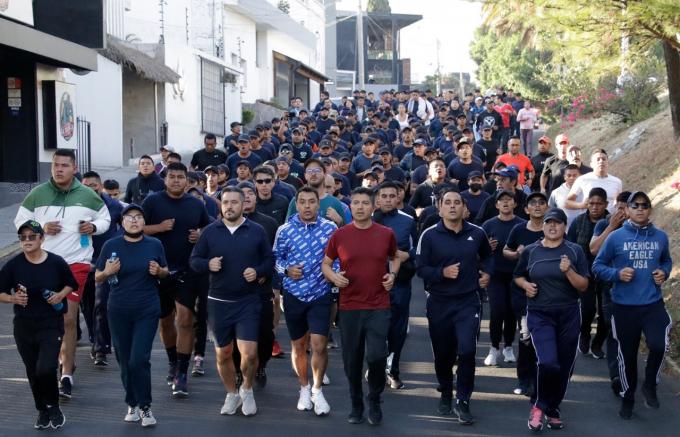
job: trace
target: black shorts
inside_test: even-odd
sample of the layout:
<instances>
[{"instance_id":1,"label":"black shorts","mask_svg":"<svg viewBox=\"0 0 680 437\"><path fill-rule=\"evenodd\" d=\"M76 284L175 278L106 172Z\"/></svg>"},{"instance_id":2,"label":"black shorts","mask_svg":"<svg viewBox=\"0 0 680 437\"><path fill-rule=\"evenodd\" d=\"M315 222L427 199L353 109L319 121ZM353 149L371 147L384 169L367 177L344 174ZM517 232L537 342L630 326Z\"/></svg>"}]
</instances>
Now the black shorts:
<instances>
[{"instance_id":1,"label":"black shorts","mask_svg":"<svg viewBox=\"0 0 680 437\"><path fill-rule=\"evenodd\" d=\"M289 293L284 292L283 297L284 315L291 340L297 340L301 338L308 332L327 337L329 332L332 297L330 292L321 297L311 302L305 302L298 299Z\"/></svg>"},{"instance_id":2,"label":"black shorts","mask_svg":"<svg viewBox=\"0 0 680 437\"><path fill-rule=\"evenodd\" d=\"M262 305L262 300L259 295L255 294L241 299L237 301L224 301L208 298L207 310L208 312L208 326L213 339L217 347L221 348L229 345L234 339L257 342L259 334L260 316Z\"/></svg>"},{"instance_id":3,"label":"black shorts","mask_svg":"<svg viewBox=\"0 0 680 437\"><path fill-rule=\"evenodd\" d=\"M207 296L209 284L207 274L199 274L189 271L175 273L160 281L159 289L159 293L161 305L161 319L169 316L175 308L175 302L179 303L188 308L195 314L196 312L196 304L200 296Z\"/></svg>"}]
</instances>

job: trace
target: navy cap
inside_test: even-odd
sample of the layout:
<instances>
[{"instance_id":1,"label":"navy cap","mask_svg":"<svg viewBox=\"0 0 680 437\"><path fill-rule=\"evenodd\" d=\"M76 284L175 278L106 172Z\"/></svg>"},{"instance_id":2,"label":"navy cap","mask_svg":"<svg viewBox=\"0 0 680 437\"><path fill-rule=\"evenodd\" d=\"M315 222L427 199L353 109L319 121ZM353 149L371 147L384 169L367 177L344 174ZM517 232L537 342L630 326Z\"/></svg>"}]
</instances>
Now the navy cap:
<instances>
[{"instance_id":1,"label":"navy cap","mask_svg":"<svg viewBox=\"0 0 680 437\"><path fill-rule=\"evenodd\" d=\"M483 175L480 171L474 170L469 173L467 179L470 180L477 177L483 177Z\"/></svg>"},{"instance_id":2,"label":"navy cap","mask_svg":"<svg viewBox=\"0 0 680 437\"><path fill-rule=\"evenodd\" d=\"M335 181L339 181L342 182L343 180L343 176L340 174L336 172L332 173L332 176Z\"/></svg>"},{"instance_id":3,"label":"navy cap","mask_svg":"<svg viewBox=\"0 0 680 437\"><path fill-rule=\"evenodd\" d=\"M464 113L459 113L456 118L467 118L466 114Z\"/></svg>"},{"instance_id":4,"label":"navy cap","mask_svg":"<svg viewBox=\"0 0 680 437\"><path fill-rule=\"evenodd\" d=\"M374 143L376 142L376 138L372 136L368 136L364 142L364 144L369 143L373 144Z\"/></svg>"},{"instance_id":5,"label":"navy cap","mask_svg":"<svg viewBox=\"0 0 680 437\"><path fill-rule=\"evenodd\" d=\"M319 144L319 148L330 148L332 147L332 143L327 139L323 139L325 140L321 140Z\"/></svg>"},{"instance_id":6,"label":"navy cap","mask_svg":"<svg viewBox=\"0 0 680 437\"><path fill-rule=\"evenodd\" d=\"M518 173L516 169L512 166L503 169L495 173L498 175L502 177L508 177L515 180L518 178Z\"/></svg>"},{"instance_id":7,"label":"navy cap","mask_svg":"<svg viewBox=\"0 0 680 437\"><path fill-rule=\"evenodd\" d=\"M551 208L546 214L543 219L543 224L551 220L566 224L568 222L566 213L562 209L558 208Z\"/></svg>"},{"instance_id":8,"label":"navy cap","mask_svg":"<svg viewBox=\"0 0 680 437\"><path fill-rule=\"evenodd\" d=\"M290 165L286 157L282 156L279 156L275 161L276 163L283 162L284 162Z\"/></svg>"},{"instance_id":9,"label":"navy cap","mask_svg":"<svg viewBox=\"0 0 680 437\"><path fill-rule=\"evenodd\" d=\"M351 161L351 159L352 159L350 154L345 152L346 153L342 153L339 155L339 159L340 161L344 160Z\"/></svg>"},{"instance_id":10,"label":"navy cap","mask_svg":"<svg viewBox=\"0 0 680 437\"><path fill-rule=\"evenodd\" d=\"M134 210L141 212L143 216L144 215L144 211L142 207L136 204L132 203L133 204L129 204L124 207L121 213L121 219L122 221L122 216L126 215L129 211Z\"/></svg>"},{"instance_id":11,"label":"navy cap","mask_svg":"<svg viewBox=\"0 0 680 437\"><path fill-rule=\"evenodd\" d=\"M199 179L196 173L197 172L192 171L188 171L187 174L187 179L189 180L198 181Z\"/></svg>"},{"instance_id":12,"label":"navy cap","mask_svg":"<svg viewBox=\"0 0 680 437\"><path fill-rule=\"evenodd\" d=\"M229 174L230 172L229 167L225 164L220 164L217 166L218 172L221 172Z\"/></svg>"},{"instance_id":13,"label":"navy cap","mask_svg":"<svg viewBox=\"0 0 680 437\"><path fill-rule=\"evenodd\" d=\"M261 123L262 127L266 129L271 129L272 127L272 123L268 121L265 121Z\"/></svg>"},{"instance_id":14,"label":"navy cap","mask_svg":"<svg viewBox=\"0 0 680 437\"><path fill-rule=\"evenodd\" d=\"M641 191L635 191L629 196L627 200L627 204L629 205L633 204L636 197L643 197L647 203L649 203L651 207L651 200L647 194L645 192Z\"/></svg>"},{"instance_id":15,"label":"navy cap","mask_svg":"<svg viewBox=\"0 0 680 437\"><path fill-rule=\"evenodd\" d=\"M40 223L34 220L29 220L25 222L18 228L17 234L21 234L22 230L25 229L29 229L33 231L33 232L37 234L44 235L44 231ZM135 206L137 205L132 205Z\"/></svg>"},{"instance_id":16,"label":"navy cap","mask_svg":"<svg viewBox=\"0 0 680 437\"><path fill-rule=\"evenodd\" d=\"M255 186L252 182L248 181L243 181L236 185L236 187L242 190L244 188L252 190L254 192L256 192L256 190Z\"/></svg>"},{"instance_id":17,"label":"navy cap","mask_svg":"<svg viewBox=\"0 0 680 437\"><path fill-rule=\"evenodd\" d=\"M279 152L286 150L290 151L291 152L293 151L293 147L292 145L288 143L283 143L279 148Z\"/></svg>"},{"instance_id":18,"label":"navy cap","mask_svg":"<svg viewBox=\"0 0 680 437\"><path fill-rule=\"evenodd\" d=\"M414 145L427 145L427 141L421 138L419 138L414 141Z\"/></svg>"},{"instance_id":19,"label":"navy cap","mask_svg":"<svg viewBox=\"0 0 680 437\"><path fill-rule=\"evenodd\" d=\"M207 181L207 177L203 171L196 171L195 173L198 180L206 182Z\"/></svg>"},{"instance_id":20,"label":"navy cap","mask_svg":"<svg viewBox=\"0 0 680 437\"><path fill-rule=\"evenodd\" d=\"M526 203L528 204L531 199L535 198L539 198L543 199L547 204L548 200L547 196L543 193L539 191L536 191L531 193L527 196Z\"/></svg>"},{"instance_id":21,"label":"navy cap","mask_svg":"<svg viewBox=\"0 0 680 437\"><path fill-rule=\"evenodd\" d=\"M245 165L250 169L252 169L251 163L249 161L245 160L241 160L237 162L236 166L237 168L243 165Z\"/></svg>"},{"instance_id":22,"label":"navy cap","mask_svg":"<svg viewBox=\"0 0 680 437\"><path fill-rule=\"evenodd\" d=\"M513 199L515 199L515 195L513 192L506 190L500 190L502 191L498 191L495 195L495 201L497 201L501 199L501 197L506 196L508 196L512 198Z\"/></svg>"},{"instance_id":23,"label":"navy cap","mask_svg":"<svg viewBox=\"0 0 680 437\"><path fill-rule=\"evenodd\" d=\"M259 133L255 130L251 130L253 131L250 131L248 135L249 135L250 138L259 138Z\"/></svg>"},{"instance_id":24,"label":"navy cap","mask_svg":"<svg viewBox=\"0 0 680 437\"><path fill-rule=\"evenodd\" d=\"M212 173L218 174L218 168L215 166L208 166L202 171L207 174L209 172L214 172Z\"/></svg>"},{"instance_id":25,"label":"navy cap","mask_svg":"<svg viewBox=\"0 0 680 437\"><path fill-rule=\"evenodd\" d=\"M380 155L385 154L391 154L389 147L381 147L378 152Z\"/></svg>"},{"instance_id":26,"label":"navy cap","mask_svg":"<svg viewBox=\"0 0 680 437\"><path fill-rule=\"evenodd\" d=\"M241 134L243 135L239 135L238 140L238 142L250 142L250 138L249 135L245 135Z\"/></svg>"},{"instance_id":27,"label":"navy cap","mask_svg":"<svg viewBox=\"0 0 680 437\"><path fill-rule=\"evenodd\" d=\"M302 132L302 130L297 127L296 127L291 130L291 133L296 133L296 132L301 134Z\"/></svg>"}]
</instances>

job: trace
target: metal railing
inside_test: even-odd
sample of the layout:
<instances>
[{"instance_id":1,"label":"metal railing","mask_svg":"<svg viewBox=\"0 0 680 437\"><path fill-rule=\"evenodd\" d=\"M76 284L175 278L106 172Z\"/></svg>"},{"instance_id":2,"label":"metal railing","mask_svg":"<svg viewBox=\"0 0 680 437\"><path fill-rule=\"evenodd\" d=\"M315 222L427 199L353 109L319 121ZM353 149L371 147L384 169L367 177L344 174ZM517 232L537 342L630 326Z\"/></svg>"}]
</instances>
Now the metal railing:
<instances>
[{"instance_id":1,"label":"metal railing","mask_svg":"<svg viewBox=\"0 0 680 437\"><path fill-rule=\"evenodd\" d=\"M76 155L78 170L82 174L91 170L91 123L82 117L77 117L77 146Z\"/></svg>"}]
</instances>

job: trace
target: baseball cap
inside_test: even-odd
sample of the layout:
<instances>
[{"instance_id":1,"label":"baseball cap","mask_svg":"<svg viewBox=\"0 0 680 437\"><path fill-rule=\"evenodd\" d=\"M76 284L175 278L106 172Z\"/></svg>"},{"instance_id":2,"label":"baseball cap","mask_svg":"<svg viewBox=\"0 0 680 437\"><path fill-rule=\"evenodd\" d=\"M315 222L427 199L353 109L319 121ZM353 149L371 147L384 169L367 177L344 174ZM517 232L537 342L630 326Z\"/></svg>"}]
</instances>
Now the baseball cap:
<instances>
[{"instance_id":1,"label":"baseball cap","mask_svg":"<svg viewBox=\"0 0 680 437\"><path fill-rule=\"evenodd\" d=\"M252 182L248 181L243 181L236 185L236 187L240 189L244 189L244 188L252 190L253 192L257 192L256 191L255 185Z\"/></svg>"},{"instance_id":2,"label":"baseball cap","mask_svg":"<svg viewBox=\"0 0 680 437\"><path fill-rule=\"evenodd\" d=\"M235 121L230 123L230 128L234 128L236 126L241 126L241 124L242 123L238 122Z\"/></svg>"},{"instance_id":3,"label":"baseball cap","mask_svg":"<svg viewBox=\"0 0 680 437\"><path fill-rule=\"evenodd\" d=\"M285 143L281 145L279 149L279 152L286 151L292 152L293 151L293 147L289 143Z\"/></svg>"},{"instance_id":4,"label":"baseball cap","mask_svg":"<svg viewBox=\"0 0 680 437\"><path fill-rule=\"evenodd\" d=\"M387 147L381 147L378 152L380 155L385 154L391 154L391 152L389 148Z\"/></svg>"},{"instance_id":5,"label":"baseball cap","mask_svg":"<svg viewBox=\"0 0 680 437\"><path fill-rule=\"evenodd\" d=\"M25 222L18 228L17 234L21 234L22 230L27 228L37 234L44 235L44 231L40 223L34 220L29 220Z\"/></svg>"},{"instance_id":6,"label":"baseball cap","mask_svg":"<svg viewBox=\"0 0 680 437\"><path fill-rule=\"evenodd\" d=\"M531 199L535 198L539 198L543 199L546 203L548 202L548 198L547 197L544 193L538 191L534 191L536 192L533 192L528 195L526 200L527 204L529 203Z\"/></svg>"},{"instance_id":7,"label":"baseball cap","mask_svg":"<svg viewBox=\"0 0 680 437\"><path fill-rule=\"evenodd\" d=\"M483 176L482 172L476 170L469 172L467 179L470 180L477 177L483 177Z\"/></svg>"},{"instance_id":8,"label":"baseball cap","mask_svg":"<svg viewBox=\"0 0 680 437\"><path fill-rule=\"evenodd\" d=\"M560 134L556 136L555 141L556 144L559 144L563 142L569 143L569 139L567 135L565 134Z\"/></svg>"},{"instance_id":9,"label":"baseball cap","mask_svg":"<svg viewBox=\"0 0 680 437\"><path fill-rule=\"evenodd\" d=\"M207 182L207 178L206 174L202 171L196 171L195 174L198 182L200 179L200 181Z\"/></svg>"},{"instance_id":10,"label":"baseball cap","mask_svg":"<svg viewBox=\"0 0 680 437\"><path fill-rule=\"evenodd\" d=\"M129 211L134 210L141 212L143 216L144 215L144 211L142 207L136 204L132 203L133 204L129 204L124 207L121 213L121 219L122 221L122 216L126 215Z\"/></svg>"},{"instance_id":11,"label":"baseball cap","mask_svg":"<svg viewBox=\"0 0 680 437\"><path fill-rule=\"evenodd\" d=\"M424 139L420 138L419 138L414 141L414 145L427 145L427 143Z\"/></svg>"},{"instance_id":12,"label":"baseball cap","mask_svg":"<svg viewBox=\"0 0 680 437\"><path fill-rule=\"evenodd\" d=\"M255 130L253 130L249 132L248 135L250 138L259 138L259 133Z\"/></svg>"},{"instance_id":13,"label":"baseball cap","mask_svg":"<svg viewBox=\"0 0 680 437\"><path fill-rule=\"evenodd\" d=\"M346 153L341 153L339 156L339 160L341 161L345 160L347 161L351 161L351 159L352 159L350 154L345 152Z\"/></svg>"},{"instance_id":14,"label":"baseball cap","mask_svg":"<svg viewBox=\"0 0 680 437\"><path fill-rule=\"evenodd\" d=\"M456 118L467 118L466 114L462 113L459 113Z\"/></svg>"},{"instance_id":15,"label":"baseball cap","mask_svg":"<svg viewBox=\"0 0 680 437\"><path fill-rule=\"evenodd\" d=\"M218 172L220 172L228 174L230 173L229 167L225 164L219 164L217 167Z\"/></svg>"},{"instance_id":16,"label":"baseball cap","mask_svg":"<svg viewBox=\"0 0 680 437\"><path fill-rule=\"evenodd\" d=\"M285 163L289 164L287 158L283 156L279 156L275 161L277 163L281 162L285 162Z\"/></svg>"},{"instance_id":17,"label":"baseball cap","mask_svg":"<svg viewBox=\"0 0 680 437\"><path fill-rule=\"evenodd\" d=\"M552 143L551 139L547 136L543 135L545 136L540 137L538 141L539 143L543 142L548 144L552 144Z\"/></svg>"},{"instance_id":18,"label":"baseball cap","mask_svg":"<svg viewBox=\"0 0 680 437\"><path fill-rule=\"evenodd\" d=\"M196 183L199 179L196 173L197 172L190 171L188 172L187 173L187 180L196 181Z\"/></svg>"},{"instance_id":19,"label":"baseball cap","mask_svg":"<svg viewBox=\"0 0 680 437\"><path fill-rule=\"evenodd\" d=\"M506 190L500 190L502 191L498 191L495 195L495 201L501 200L500 199L504 196L508 196L513 199L515 199L515 196L513 192Z\"/></svg>"},{"instance_id":20,"label":"baseball cap","mask_svg":"<svg viewBox=\"0 0 680 437\"><path fill-rule=\"evenodd\" d=\"M490 122L484 122L484 124L482 126L482 130L491 130L493 127L495 123L492 121L488 121Z\"/></svg>"},{"instance_id":21,"label":"baseball cap","mask_svg":"<svg viewBox=\"0 0 680 437\"><path fill-rule=\"evenodd\" d=\"M241 160L239 161L238 161L236 166L237 168L243 165L247 166L250 169L252 169L252 167L249 161L245 160Z\"/></svg>"},{"instance_id":22,"label":"baseball cap","mask_svg":"<svg viewBox=\"0 0 680 437\"><path fill-rule=\"evenodd\" d=\"M495 173L498 175L502 177L508 177L515 180L518 178L518 174L517 170L514 166L510 166L503 169Z\"/></svg>"},{"instance_id":23,"label":"baseball cap","mask_svg":"<svg viewBox=\"0 0 680 437\"><path fill-rule=\"evenodd\" d=\"M215 166L208 166L202 171L207 174L207 173L211 172L217 174L219 173L218 168Z\"/></svg>"},{"instance_id":24,"label":"baseball cap","mask_svg":"<svg viewBox=\"0 0 680 437\"><path fill-rule=\"evenodd\" d=\"M332 176L335 181L341 181L342 183L343 178L344 177L340 174L336 172L332 173Z\"/></svg>"},{"instance_id":25,"label":"baseball cap","mask_svg":"<svg viewBox=\"0 0 680 437\"><path fill-rule=\"evenodd\" d=\"M567 218L566 214L562 209L558 208L551 208L546 214L543 219L543 223L546 223L551 220L566 224L567 222Z\"/></svg>"},{"instance_id":26,"label":"baseball cap","mask_svg":"<svg viewBox=\"0 0 680 437\"><path fill-rule=\"evenodd\" d=\"M249 135L245 135L241 134L243 135L239 135L238 140L238 142L250 142L250 137Z\"/></svg>"},{"instance_id":27,"label":"baseball cap","mask_svg":"<svg viewBox=\"0 0 680 437\"><path fill-rule=\"evenodd\" d=\"M175 152L175 150L173 146L167 145L162 145L159 150L165 150L169 152Z\"/></svg>"},{"instance_id":28,"label":"baseball cap","mask_svg":"<svg viewBox=\"0 0 680 437\"><path fill-rule=\"evenodd\" d=\"M643 197L647 203L649 203L651 207L651 200L647 194L645 192L641 191L635 191L629 196L627 200L627 204L629 205L633 204L636 197Z\"/></svg>"},{"instance_id":29,"label":"baseball cap","mask_svg":"<svg viewBox=\"0 0 680 437\"><path fill-rule=\"evenodd\" d=\"M331 148L332 146L331 142L329 140L325 139L323 140L321 140L319 144L319 148Z\"/></svg>"}]
</instances>

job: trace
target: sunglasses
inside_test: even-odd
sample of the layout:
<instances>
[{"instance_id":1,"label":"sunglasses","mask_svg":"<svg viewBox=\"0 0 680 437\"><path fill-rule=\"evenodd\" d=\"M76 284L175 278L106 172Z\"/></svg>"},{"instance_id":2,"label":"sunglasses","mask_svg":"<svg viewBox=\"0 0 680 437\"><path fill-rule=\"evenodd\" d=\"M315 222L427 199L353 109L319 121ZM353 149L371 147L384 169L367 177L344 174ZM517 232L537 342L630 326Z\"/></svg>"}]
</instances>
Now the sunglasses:
<instances>
[{"instance_id":1,"label":"sunglasses","mask_svg":"<svg viewBox=\"0 0 680 437\"><path fill-rule=\"evenodd\" d=\"M23 242L26 241L34 241L37 239L38 235L39 234L32 234L28 235L19 235L18 237L19 241Z\"/></svg>"},{"instance_id":2,"label":"sunglasses","mask_svg":"<svg viewBox=\"0 0 680 437\"><path fill-rule=\"evenodd\" d=\"M271 183L273 179L269 178L265 179L256 179L255 181L258 185L269 184Z\"/></svg>"},{"instance_id":3,"label":"sunglasses","mask_svg":"<svg viewBox=\"0 0 680 437\"><path fill-rule=\"evenodd\" d=\"M646 210L650 208L651 206L649 203L645 202L635 202L629 204L629 207L633 209L641 209Z\"/></svg>"}]
</instances>

